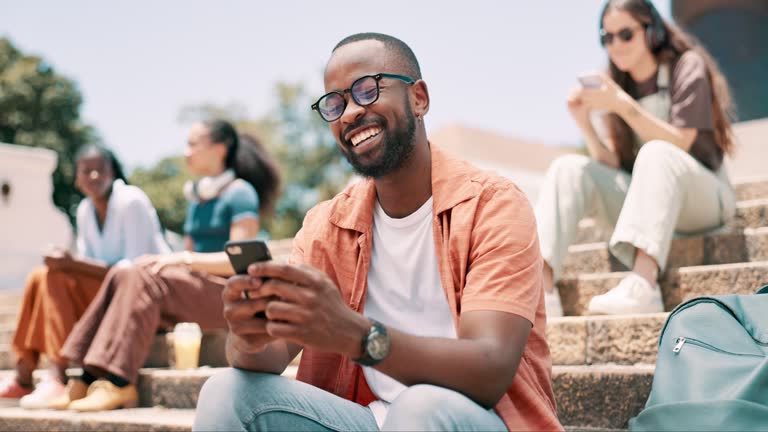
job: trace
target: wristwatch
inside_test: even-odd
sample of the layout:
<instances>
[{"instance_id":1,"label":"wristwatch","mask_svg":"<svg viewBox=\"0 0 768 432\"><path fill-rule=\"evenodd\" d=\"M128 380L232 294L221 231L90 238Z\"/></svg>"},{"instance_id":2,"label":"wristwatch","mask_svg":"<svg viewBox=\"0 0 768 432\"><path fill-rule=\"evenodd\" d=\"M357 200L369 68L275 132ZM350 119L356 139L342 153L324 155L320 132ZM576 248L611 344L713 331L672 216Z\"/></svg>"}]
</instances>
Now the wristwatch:
<instances>
[{"instance_id":1,"label":"wristwatch","mask_svg":"<svg viewBox=\"0 0 768 432\"><path fill-rule=\"evenodd\" d=\"M352 359L357 363L363 366L374 366L378 364L386 358L390 351L390 339L385 327L376 320L370 319L371 327L366 335L362 340L362 356L357 359Z\"/></svg>"}]
</instances>

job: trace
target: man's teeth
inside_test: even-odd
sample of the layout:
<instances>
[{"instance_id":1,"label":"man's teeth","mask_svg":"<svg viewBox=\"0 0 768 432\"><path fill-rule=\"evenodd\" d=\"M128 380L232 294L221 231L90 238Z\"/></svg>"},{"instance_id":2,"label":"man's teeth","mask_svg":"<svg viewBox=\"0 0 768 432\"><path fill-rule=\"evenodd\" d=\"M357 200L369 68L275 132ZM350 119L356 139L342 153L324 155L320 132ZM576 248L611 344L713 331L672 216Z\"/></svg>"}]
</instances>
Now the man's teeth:
<instances>
[{"instance_id":1,"label":"man's teeth","mask_svg":"<svg viewBox=\"0 0 768 432\"><path fill-rule=\"evenodd\" d=\"M366 129L354 135L351 139L352 145L357 146L361 142L371 137L378 135L381 131L381 129L377 127Z\"/></svg>"}]
</instances>

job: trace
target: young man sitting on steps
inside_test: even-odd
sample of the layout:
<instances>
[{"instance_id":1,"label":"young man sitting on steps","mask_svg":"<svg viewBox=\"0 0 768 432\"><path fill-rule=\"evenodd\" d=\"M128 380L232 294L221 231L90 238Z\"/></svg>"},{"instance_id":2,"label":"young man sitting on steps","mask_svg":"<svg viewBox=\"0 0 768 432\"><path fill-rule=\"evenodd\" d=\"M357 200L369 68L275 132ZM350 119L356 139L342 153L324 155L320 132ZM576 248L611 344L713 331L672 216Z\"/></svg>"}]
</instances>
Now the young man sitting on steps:
<instances>
[{"instance_id":1,"label":"young man sitting on steps","mask_svg":"<svg viewBox=\"0 0 768 432\"><path fill-rule=\"evenodd\" d=\"M295 240L291 264L257 263L249 267L249 275L230 278L224 293L225 315L230 328L226 354L234 368L210 378L201 391L194 430L560 430L551 383L551 360L544 333L546 323L542 284L542 264L533 212L522 192L507 180L449 156L428 141L423 119L429 108L429 93L412 50L400 40L386 35L369 33L347 37L334 48L325 70L326 93L313 107L329 125L341 150L356 170L367 178L311 210ZM297 381L278 376L303 347ZM266 320L255 316L265 311Z\"/></svg>"}]
</instances>

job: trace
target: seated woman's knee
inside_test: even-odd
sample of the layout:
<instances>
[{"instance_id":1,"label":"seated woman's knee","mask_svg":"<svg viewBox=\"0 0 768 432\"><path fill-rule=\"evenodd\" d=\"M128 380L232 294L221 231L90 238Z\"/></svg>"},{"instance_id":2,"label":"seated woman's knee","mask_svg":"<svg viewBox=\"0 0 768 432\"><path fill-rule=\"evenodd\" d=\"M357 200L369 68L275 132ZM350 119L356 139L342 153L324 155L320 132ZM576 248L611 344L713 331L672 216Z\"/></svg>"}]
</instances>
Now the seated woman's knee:
<instances>
[{"instance_id":1,"label":"seated woman's knee","mask_svg":"<svg viewBox=\"0 0 768 432\"><path fill-rule=\"evenodd\" d=\"M143 269L140 267L133 264L120 264L112 267L107 274L105 281L113 290L119 289L121 293L128 289L130 292L141 292L146 290L148 285L145 280L142 274Z\"/></svg>"},{"instance_id":2,"label":"seated woman's knee","mask_svg":"<svg viewBox=\"0 0 768 432\"><path fill-rule=\"evenodd\" d=\"M671 143L661 140L653 140L642 145L639 151L636 162L637 164L648 163L663 163L686 153L683 150Z\"/></svg>"},{"instance_id":3,"label":"seated woman's knee","mask_svg":"<svg viewBox=\"0 0 768 432\"><path fill-rule=\"evenodd\" d=\"M591 159L586 156L577 154L567 154L569 155L564 155L557 158L552 162L548 170L550 173L573 172L579 172L584 170L586 166L590 163Z\"/></svg>"}]
</instances>

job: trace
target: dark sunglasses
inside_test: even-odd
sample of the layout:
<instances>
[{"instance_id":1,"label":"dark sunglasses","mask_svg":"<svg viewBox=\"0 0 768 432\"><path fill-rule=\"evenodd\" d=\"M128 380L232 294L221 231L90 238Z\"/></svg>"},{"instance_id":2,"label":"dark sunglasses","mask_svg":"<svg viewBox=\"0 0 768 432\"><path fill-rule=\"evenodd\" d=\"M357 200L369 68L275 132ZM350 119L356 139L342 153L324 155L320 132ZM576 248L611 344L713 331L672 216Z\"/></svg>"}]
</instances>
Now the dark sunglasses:
<instances>
[{"instance_id":1,"label":"dark sunglasses","mask_svg":"<svg viewBox=\"0 0 768 432\"><path fill-rule=\"evenodd\" d=\"M347 105L346 93L350 94L355 103L362 107L368 106L374 103L378 100L380 91L379 82L382 78L388 78L397 79L405 82L410 85L417 81L409 77L401 75L384 73L380 73L375 75L367 75L359 78L352 83L351 87L342 91L336 91L330 92L324 95L315 103L311 105L312 110L317 111L321 118L327 122L332 122L340 118L343 114Z\"/></svg>"},{"instance_id":2,"label":"dark sunglasses","mask_svg":"<svg viewBox=\"0 0 768 432\"><path fill-rule=\"evenodd\" d=\"M627 27L622 29L615 33L608 32L604 30L600 30L600 41L602 46L611 45L614 41L615 37L617 37L623 41L628 42L632 40L634 36L634 31L639 28L631 28Z\"/></svg>"}]
</instances>

